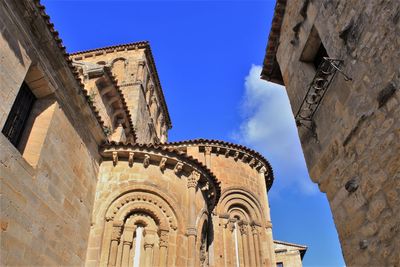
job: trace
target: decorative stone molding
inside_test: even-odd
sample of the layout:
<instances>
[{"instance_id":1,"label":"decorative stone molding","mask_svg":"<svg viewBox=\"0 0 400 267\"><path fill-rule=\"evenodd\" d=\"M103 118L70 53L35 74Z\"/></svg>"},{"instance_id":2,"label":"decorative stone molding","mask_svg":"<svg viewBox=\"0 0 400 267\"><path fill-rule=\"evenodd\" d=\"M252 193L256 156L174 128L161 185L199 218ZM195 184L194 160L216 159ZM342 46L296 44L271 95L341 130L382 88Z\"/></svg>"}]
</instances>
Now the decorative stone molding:
<instances>
[{"instance_id":1,"label":"decorative stone molding","mask_svg":"<svg viewBox=\"0 0 400 267\"><path fill-rule=\"evenodd\" d=\"M124 218L125 214L131 213L136 210L149 214L159 223L161 229L167 230L169 228L173 229L177 229L177 220L171 207L162 199L156 195L154 195L151 193L137 191L139 192L131 192L124 195L115 200L108 210L105 217L107 221L118 219L119 217ZM120 222L119 225L123 225Z\"/></svg>"},{"instance_id":2,"label":"decorative stone molding","mask_svg":"<svg viewBox=\"0 0 400 267\"><path fill-rule=\"evenodd\" d=\"M212 151L212 147L208 146L207 145L204 149L206 150L204 150L206 155L210 155Z\"/></svg>"},{"instance_id":3,"label":"decorative stone molding","mask_svg":"<svg viewBox=\"0 0 400 267\"><path fill-rule=\"evenodd\" d=\"M191 177L193 172L198 173L197 183L200 185L207 198L208 206L213 209L219 198L220 194L220 186L214 174L200 162L194 158L184 153L169 149L164 148L163 146L148 144L144 145L136 144L127 144L111 142L103 145L100 149L100 153L105 161L110 158L113 160L113 165L116 166L119 162L123 162L125 158L131 166L135 162L142 163L144 168L146 168L151 164L157 166L162 172L168 168L172 169L176 176Z\"/></svg>"}]
</instances>

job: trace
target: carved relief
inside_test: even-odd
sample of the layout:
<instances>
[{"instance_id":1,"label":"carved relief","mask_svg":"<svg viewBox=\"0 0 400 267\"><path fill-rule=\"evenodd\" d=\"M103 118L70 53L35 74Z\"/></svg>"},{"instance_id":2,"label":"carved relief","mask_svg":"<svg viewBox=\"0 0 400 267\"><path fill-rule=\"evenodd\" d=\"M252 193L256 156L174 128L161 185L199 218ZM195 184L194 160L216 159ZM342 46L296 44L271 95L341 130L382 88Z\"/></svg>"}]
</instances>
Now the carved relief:
<instances>
[{"instance_id":1,"label":"carved relief","mask_svg":"<svg viewBox=\"0 0 400 267\"><path fill-rule=\"evenodd\" d=\"M146 169L150 164L150 156L147 154L145 154L143 162L143 165Z\"/></svg>"},{"instance_id":2,"label":"carved relief","mask_svg":"<svg viewBox=\"0 0 400 267\"><path fill-rule=\"evenodd\" d=\"M163 157L160 162L159 166L161 171L164 171L166 167L167 158Z\"/></svg>"},{"instance_id":3,"label":"carved relief","mask_svg":"<svg viewBox=\"0 0 400 267\"><path fill-rule=\"evenodd\" d=\"M174 173L177 175L179 175L181 172L183 168L183 163L179 162L177 162L174 169Z\"/></svg>"}]
</instances>

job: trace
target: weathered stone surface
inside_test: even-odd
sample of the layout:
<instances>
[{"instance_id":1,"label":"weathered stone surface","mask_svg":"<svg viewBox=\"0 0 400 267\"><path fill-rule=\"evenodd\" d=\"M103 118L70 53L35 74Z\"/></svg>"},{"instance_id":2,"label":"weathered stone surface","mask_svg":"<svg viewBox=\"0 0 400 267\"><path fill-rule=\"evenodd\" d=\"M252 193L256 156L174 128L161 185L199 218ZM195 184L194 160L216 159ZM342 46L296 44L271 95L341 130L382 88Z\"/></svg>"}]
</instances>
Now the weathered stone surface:
<instances>
[{"instance_id":1,"label":"weathered stone surface","mask_svg":"<svg viewBox=\"0 0 400 267\"><path fill-rule=\"evenodd\" d=\"M399 18L400 3L396 1L306 1L301 0L285 1L278 1L278 3L286 3L284 15L279 14L281 25L279 34L275 28L274 35L270 38L279 40L277 49L268 48L263 73L263 78L272 80L271 65L279 69L283 76L279 82L284 82L294 114L298 111L310 84L316 72L312 61L303 60L305 51L310 54L310 44L315 39L319 40L315 47L322 43L329 57L343 60L341 71L353 79L346 82L342 74L337 72L313 118L315 129L314 134L301 125L298 130L311 179L320 185L321 191L326 193L338 231L346 263L350 266L389 266L398 260L398 246L400 234L392 225L400 225L399 215L388 216L400 206L398 177L400 172L400 117L399 92L400 80L399 65L400 61ZM353 177L357 178L358 187L354 192L346 194L343 188ZM301 12L304 3L307 3L306 12ZM359 245L364 239L366 243L361 250ZM320 39L315 37L315 28ZM368 257L367 251L373 255Z\"/></svg>"}]
</instances>

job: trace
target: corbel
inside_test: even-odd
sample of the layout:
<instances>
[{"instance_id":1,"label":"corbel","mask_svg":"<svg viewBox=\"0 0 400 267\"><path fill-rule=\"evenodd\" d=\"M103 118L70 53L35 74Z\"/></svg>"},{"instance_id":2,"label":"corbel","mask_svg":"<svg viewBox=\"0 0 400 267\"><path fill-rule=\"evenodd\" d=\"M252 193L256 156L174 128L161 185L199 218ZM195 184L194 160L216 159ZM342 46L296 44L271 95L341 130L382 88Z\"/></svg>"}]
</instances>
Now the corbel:
<instances>
[{"instance_id":1,"label":"corbel","mask_svg":"<svg viewBox=\"0 0 400 267\"><path fill-rule=\"evenodd\" d=\"M212 150L212 147L210 146L205 146L204 150L205 148L205 153L206 155L210 155Z\"/></svg>"},{"instance_id":2,"label":"corbel","mask_svg":"<svg viewBox=\"0 0 400 267\"><path fill-rule=\"evenodd\" d=\"M146 169L150 164L150 156L147 154L145 154L143 162L143 165Z\"/></svg>"},{"instance_id":3,"label":"corbel","mask_svg":"<svg viewBox=\"0 0 400 267\"><path fill-rule=\"evenodd\" d=\"M245 164L247 162L248 156L247 154L243 154L242 160Z\"/></svg>"},{"instance_id":4,"label":"corbel","mask_svg":"<svg viewBox=\"0 0 400 267\"><path fill-rule=\"evenodd\" d=\"M167 158L165 157L163 157L160 162L159 166L161 171L164 171L166 167Z\"/></svg>"},{"instance_id":5,"label":"corbel","mask_svg":"<svg viewBox=\"0 0 400 267\"><path fill-rule=\"evenodd\" d=\"M252 157L249 163L249 164L252 168L256 165L256 161L255 158Z\"/></svg>"},{"instance_id":6,"label":"corbel","mask_svg":"<svg viewBox=\"0 0 400 267\"><path fill-rule=\"evenodd\" d=\"M235 151L234 156L234 160L237 161L239 157L239 152L237 151Z\"/></svg>"},{"instance_id":7,"label":"corbel","mask_svg":"<svg viewBox=\"0 0 400 267\"><path fill-rule=\"evenodd\" d=\"M183 163L179 162L177 162L174 168L174 172L176 175L180 174L183 168Z\"/></svg>"},{"instance_id":8,"label":"corbel","mask_svg":"<svg viewBox=\"0 0 400 267\"><path fill-rule=\"evenodd\" d=\"M220 152L220 147L217 147L216 150L216 155L219 156Z\"/></svg>"},{"instance_id":9,"label":"corbel","mask_svg":"<svg viewBox=\"0 0 400 267\"><path fill-rule=\"evenodd\" d=\"M129 152L128 162L130 167L132 167L134 158L134 152Z\"/></svg>"},{"instance_id":10,"label":"corbel","mask_svg":"<svg viewBox=\"0 0 400 267\"><path fill-rule=\"evenodd\" d=\"M230 150L228 149L226 149L225 153L225 157L228 158L230 153Z\"/></svg>"},{"instance_id":11,"label":"corbel","mask_svg":"<svg viewBox=\"0 0 400 267\"><path fill-rule=\"evenodd\" d=\"M116 166L118 162L118 152L117 151L113 151L112 154L113 165Z\"/></svg>"},{"instance_id":12,"label":"corbel","mask_svg":"<svg viewBox=\"0 0 400 267\"><path fill-rule=\"evenodd\" d=\"M263 166L263 167L259 169L259 173L264 174L265 176L266 170L265 166Z\"/></svg>"}]
</instances>

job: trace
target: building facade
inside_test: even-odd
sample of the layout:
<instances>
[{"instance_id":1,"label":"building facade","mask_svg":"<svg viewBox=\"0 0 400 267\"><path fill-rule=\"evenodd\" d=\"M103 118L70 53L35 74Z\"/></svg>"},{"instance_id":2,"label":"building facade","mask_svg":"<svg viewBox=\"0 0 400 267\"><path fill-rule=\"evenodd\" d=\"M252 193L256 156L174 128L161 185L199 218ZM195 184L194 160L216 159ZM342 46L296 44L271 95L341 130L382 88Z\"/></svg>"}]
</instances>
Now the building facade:
<instances>
[{"instance_id":1,"label":"building facade","mask_svg":"<svg viewBox=\"0 0 400 267\"><path fill-rule=\"evenodd\" d=\"M311 178L327 196L339 236L345 261L350 266L398 266L400 259L400 98L399 90L400 84L400 1L345 1L340 0L320 1L298 0L277 0L262 73L261 77L265 80L285 85L298 128L298 132Z\"/></svg>"},{"instance_id":2,"label":"building facade","mask_svg":"<svg viewBox=\"0 0 400 267\"><path fill-rule=\"evenodd\" d=\"M276 262L283 263L284 250L274 242L267 193L273 182L272 168L266 159L256 152L243 146L222 141L202 139L168 143L168 131L172 125L150 47L146 41L102 48L68 54L43 7L38 0L5 1L0 4L0 86L0 129L0 179L1 200L0 265L5 266L245 266L275 266ZM304 255L305 246L292 246L287 256L300 267L302 257L291 257L295 249L299 255Z\"/></svg>"}]
</instances>

